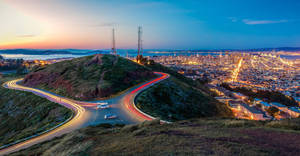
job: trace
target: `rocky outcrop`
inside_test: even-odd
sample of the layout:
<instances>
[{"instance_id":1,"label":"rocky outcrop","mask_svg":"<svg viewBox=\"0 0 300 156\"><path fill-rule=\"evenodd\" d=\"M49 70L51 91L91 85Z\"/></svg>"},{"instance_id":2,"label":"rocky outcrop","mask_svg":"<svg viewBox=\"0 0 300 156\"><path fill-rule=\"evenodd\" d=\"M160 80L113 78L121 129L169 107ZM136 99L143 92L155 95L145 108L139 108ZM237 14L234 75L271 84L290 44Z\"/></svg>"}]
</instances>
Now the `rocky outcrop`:
<instances>
[{"instance_id":1,"label":"rocky outcrop","mask_svg":"<svg viewBox=\"0 0 300 156\"><path fill-rule=\"evenodd\" d=\"M31 73L26 76L25 77L23 83L24 85L32 87L36 87L40 85L46 85L47 87L56 89L63 88L67 90L67 92L72 93L72 85L66 80L58 73L37 72L36 72L32 73Z\"/></svg>"}]
</instances>

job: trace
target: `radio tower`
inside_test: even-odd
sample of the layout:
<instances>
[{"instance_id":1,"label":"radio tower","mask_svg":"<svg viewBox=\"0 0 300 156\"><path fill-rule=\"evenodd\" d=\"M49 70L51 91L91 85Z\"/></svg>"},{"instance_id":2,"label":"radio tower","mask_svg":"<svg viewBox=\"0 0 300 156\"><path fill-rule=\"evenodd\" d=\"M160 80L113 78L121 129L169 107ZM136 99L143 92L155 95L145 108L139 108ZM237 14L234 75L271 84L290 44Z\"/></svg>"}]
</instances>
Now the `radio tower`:
<instances>
[{"instance_id":1,"label":"radio tower","mask_svg":"<svg viewBox=\"0 0 300 156\"><path fill-rule=\"evenodd\" d=\"M116 51L115 42L115 30L113 27L112 32L112 52L115 56L116 55Z\"/></svg>"},{"instance_id":2,"label":"radio tower","mask_svg":"<svg viewBox=\"0 0 300 156\"><path fill-rule=\"evenodd\" d=\"M137 62L141 62L140 61L142 57L141 52L142 54L142 28L140 25L138 28L138 49Z\"/></svg>"}]
</instances>

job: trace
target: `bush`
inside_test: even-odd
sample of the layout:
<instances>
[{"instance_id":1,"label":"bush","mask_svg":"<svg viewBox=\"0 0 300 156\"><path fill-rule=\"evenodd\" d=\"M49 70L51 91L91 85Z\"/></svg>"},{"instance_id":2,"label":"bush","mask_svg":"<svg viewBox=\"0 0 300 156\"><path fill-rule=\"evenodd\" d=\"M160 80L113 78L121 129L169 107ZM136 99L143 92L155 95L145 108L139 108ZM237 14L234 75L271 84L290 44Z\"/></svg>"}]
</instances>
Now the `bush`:
<instances>
[{"instance_id":1,"label":"bush","mask_svg":"<svg viewBox=\"0 0 300 156\"><path fill-rule=\"evenodd\" d=\"M273 121L266 123L266 127L277 128L285 129L294 130L300 130L300 119L298 118L296 119L288 119L277 121Z\"/></svg>"},{"instance_id":2,"label":"bush","mask_svg":"<svg viewBox=\"0 0 300 156\"><path fill-rule=\"evenodd\" d=\"M124 126L121 130L123 132L127 132L125 133L132 132L138 129L138 125L128 125Z\"/></svg>"},{"instance_id":3,"label":"bush","mask_svg":"<svg viewBox=\"0 0 300 156\"><path fill-rule=\"evenodd\" d=\"M267 113L273 117L274 117L280 113L280 110L277 108L273 106L271 107L266 109Z\"/></svg>"},{"instance_id":4,"label":"bush","mask_svg":"<svg viewBox=\"0 0 300 156\"><path fill-rule=\"evenodd\" d=\"M260 123L255 121L254 122L246 120L229 120L223 124L225 125L223 126L233 128L240 127L244 127L242 128L248 127L252 127L259 126L259 125L262 126L262 124L260 125Z\"/></svg>"}]
</instances>

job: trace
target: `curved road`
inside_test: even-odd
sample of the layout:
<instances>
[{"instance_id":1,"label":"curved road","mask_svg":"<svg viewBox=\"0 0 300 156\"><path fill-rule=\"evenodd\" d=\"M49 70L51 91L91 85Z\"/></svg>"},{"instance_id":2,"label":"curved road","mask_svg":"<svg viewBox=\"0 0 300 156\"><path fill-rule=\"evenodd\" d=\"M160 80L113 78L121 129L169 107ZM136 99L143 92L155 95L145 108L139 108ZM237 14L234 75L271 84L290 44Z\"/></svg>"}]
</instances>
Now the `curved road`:
<instances>
[{"instance_id":1,"label":"curved road","mask_svg":"<svg viewBox=\"0 0 300 156\"><path fill-rule=\"evenodd\" d=\"M60 96L50 92L39 89L32 88L23 86L17 83L23 79L19 79L7 82L2 86L11 89L21 90L31 92L42 97L44 97L53 102L58 103L74 111L74 117L62 125L55 129L35 137L29 137L30 139L16 144L0 150L0 155L3 155L18 151L29 147L33 145L62 135L75 130L81 128L91 125L96 125L102 123L110 123L133 124L145 121L154 119L154 117L148 115L137 109L134 103L134 100L137 94L157 83L168 78L170 76L164 73L158 72L154 72L161 77L155 79L150 81L131 88L121 95L107 100L87 102L85 101L77 101ZM107 109L99 110L96 109L99 102L107 102L111 107ZM116 114L118 118L110 120L105 120L104 115L109 113Z\"/></svg>"}]
</instances>

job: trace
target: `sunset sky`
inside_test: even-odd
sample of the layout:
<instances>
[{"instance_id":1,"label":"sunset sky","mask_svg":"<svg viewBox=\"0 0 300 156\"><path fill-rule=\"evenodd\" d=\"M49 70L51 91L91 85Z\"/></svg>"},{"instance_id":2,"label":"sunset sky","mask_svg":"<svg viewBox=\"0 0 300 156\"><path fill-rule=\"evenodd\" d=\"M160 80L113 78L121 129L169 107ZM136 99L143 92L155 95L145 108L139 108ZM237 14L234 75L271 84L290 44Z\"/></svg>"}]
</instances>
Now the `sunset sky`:
<instances>
[{"instance_id":1,"label":"sunset sky","mask_svg":"<svg viewBox=\"0 0 300 156\"><path fill-rule=\"evenodd\" d=\"M191 49L236 48L254 48L267 47L300 46L300 1L292 0L245 0L174 0L170 1L148 0L0 0L0 16L1 20L0 29L0 49L22 48L45 49L62 49L66 48L89 49L103 49L111 47L111 30L114 26L116 30L117 48L136 48L137 42L137 26L143 26L143 41L145 49Z\"/></svg>"}]
</instances>

